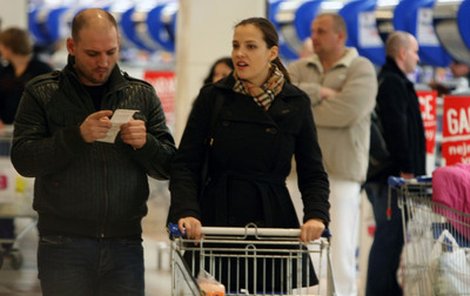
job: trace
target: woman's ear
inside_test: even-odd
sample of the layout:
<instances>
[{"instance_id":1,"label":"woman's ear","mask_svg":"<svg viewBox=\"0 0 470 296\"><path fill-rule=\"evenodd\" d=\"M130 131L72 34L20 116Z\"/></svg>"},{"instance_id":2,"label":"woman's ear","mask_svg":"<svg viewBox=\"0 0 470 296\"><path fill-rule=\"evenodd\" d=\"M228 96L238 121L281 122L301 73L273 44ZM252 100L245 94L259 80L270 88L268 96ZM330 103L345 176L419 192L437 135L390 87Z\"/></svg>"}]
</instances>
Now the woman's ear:
<instances>
[{"instance_id":1,"label":"woman's ear","mask_svg":"<svg viewBox=\"0 0 470 296\"><path fill-rule=\"evenodd\" d=\"M279 48L278 46L274 46L270 48L270 61L273 62L279 55Z\"/></svg>"}]
</instances>

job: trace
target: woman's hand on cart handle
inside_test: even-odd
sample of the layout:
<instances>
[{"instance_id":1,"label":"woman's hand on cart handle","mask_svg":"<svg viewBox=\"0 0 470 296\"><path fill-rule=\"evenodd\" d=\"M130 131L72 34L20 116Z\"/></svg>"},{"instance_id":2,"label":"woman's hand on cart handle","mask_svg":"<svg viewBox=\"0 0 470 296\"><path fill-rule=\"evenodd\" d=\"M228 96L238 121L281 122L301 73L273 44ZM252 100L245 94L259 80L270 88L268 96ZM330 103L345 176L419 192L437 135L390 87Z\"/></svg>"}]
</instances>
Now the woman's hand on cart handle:
<instances>
[{"instance_id":1,"label":"woman's hand on cart handle","mask_svg":"<svg viewBox=\"0 0 470 296\"><path fill-rule=\"evenodd\" d=\"M196 240L200 240L202 237L201 222L197 219L193 217L187 217L179 219L178 223L178 227L181 233L187 237L185 238Z\"/></svg>"},{"instance_id":2,"label":"woman's hand on cart handle","mask_svg":"<svg viewBox=\"0 0 470 296\"><path fill-rule=\"evenodd\" d=\"M325 230L325 226L324 222L320 219L319 219L313 218L315 219L310 219L305 222L301 227L300 240L303 242L308 242L316 240L320 238Z\"/></svg>"}]
</instances>

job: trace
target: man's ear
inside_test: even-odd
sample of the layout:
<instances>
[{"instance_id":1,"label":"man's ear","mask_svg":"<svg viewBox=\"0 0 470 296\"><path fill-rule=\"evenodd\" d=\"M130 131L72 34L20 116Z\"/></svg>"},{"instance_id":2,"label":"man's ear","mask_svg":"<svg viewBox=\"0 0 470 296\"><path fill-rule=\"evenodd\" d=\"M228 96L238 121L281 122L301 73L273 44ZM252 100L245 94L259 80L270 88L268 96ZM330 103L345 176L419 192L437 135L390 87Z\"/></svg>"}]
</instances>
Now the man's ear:
<instances>
[{"instance_id":1,"label":"man's ear","mask_svg":"<svg viewBox=\"0 0 470 296\"><path fill-rule=\"evenodd\" d=\"M75 44L73 39L71 38L67 38L66 42L66 46L69 54L73 55L75 51Z\"/></svg>"},{"instance_id":2,"label":"man's ear","mask_svg":"<svg viewBox=\"0 0 470 296\"><path fill-rule=\"evenodd\" d=\"M401 61L404 61L406 57L407 50L404 46L400 46L398 50L397 59Z\"/></svg>"}]
</instances>

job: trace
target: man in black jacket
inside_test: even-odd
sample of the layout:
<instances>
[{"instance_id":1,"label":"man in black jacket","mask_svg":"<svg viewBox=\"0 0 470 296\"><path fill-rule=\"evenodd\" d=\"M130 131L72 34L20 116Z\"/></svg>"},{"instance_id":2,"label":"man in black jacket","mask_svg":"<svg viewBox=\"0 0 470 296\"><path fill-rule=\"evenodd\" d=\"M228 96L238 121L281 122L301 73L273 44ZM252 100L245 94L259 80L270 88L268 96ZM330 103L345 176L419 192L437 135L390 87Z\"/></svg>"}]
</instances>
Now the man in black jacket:
<instances>
[{"instance_id":1,"label":"man in black jacket","mask_svg":"<svg viewBox=\"0 0 470 296\"><path fill-rule=\"evenodd\" d=\"M162 179L168 179L170 162L175 150L174 141L165 123L165 117L159 100L152 86L142 81L132 78L120 71L117 62L119 55L119 40L116 20L107 12L100 9L89 9L79 12L74 18L72 24L72 37L67 40L69 62L63 70L37 77L28 84L21 100L14 127L14 136L11 156L13 164L21 175L35 177L34 208L39 214L38 226L40 237L38 252L38 267L43 295L144 295L144 274L143 251L141 240L141 219L147 212L146 202L149 192L147 176ZM115 122L111 116L122 111L135 110L133 117L123 122ZM114 130L120 131L116 138L110 136Z\"/></svg>"},{"instance_id":2,"label":"man in black jacket","mask_svg":"<svg viewBox=\"0 0 470 296\"><path fill-rule=\"evenodd\" d=\"M396 196L388 197L387 177L391 175L409 178L425 174L425 143L424 130L417 96L412 82L408 80L406 75L414 72L419 60L418 53L418 43L412 35L404 32L396 31L389 35L386 44L387 61L379 73L379 88L377 98L377 113L383 128L383 134L391 159L391 165L379 174L368 180L365 187L374 212L376 223L376 230L374 240L370 251L366 291L366 295L394 296L403 295L396 279L396 272L399 265L400 256L403 245L403 232L400 209L398 208Z\"/></svg>"}]
</instances>

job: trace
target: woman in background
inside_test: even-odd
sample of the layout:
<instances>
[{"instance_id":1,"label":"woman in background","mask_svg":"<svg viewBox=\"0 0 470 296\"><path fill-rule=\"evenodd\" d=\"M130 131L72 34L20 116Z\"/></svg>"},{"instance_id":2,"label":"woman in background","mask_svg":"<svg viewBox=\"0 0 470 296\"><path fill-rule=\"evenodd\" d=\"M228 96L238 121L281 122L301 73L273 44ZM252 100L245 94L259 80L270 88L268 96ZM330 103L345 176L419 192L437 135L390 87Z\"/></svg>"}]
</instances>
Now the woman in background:
<instances>
[{"instance_id":1,"label":"woman in background","mask_svg":"<svg viewBox=\"0 0 470 296\"><path fill-rule=\"evenodd\" d=\"M211 83L214 83L226 77L232 72L234 68L233 63L230 57L222 57L215 61L211 67L208 74L204 80L204 85Z\"/></svg>"}]
</instances>

